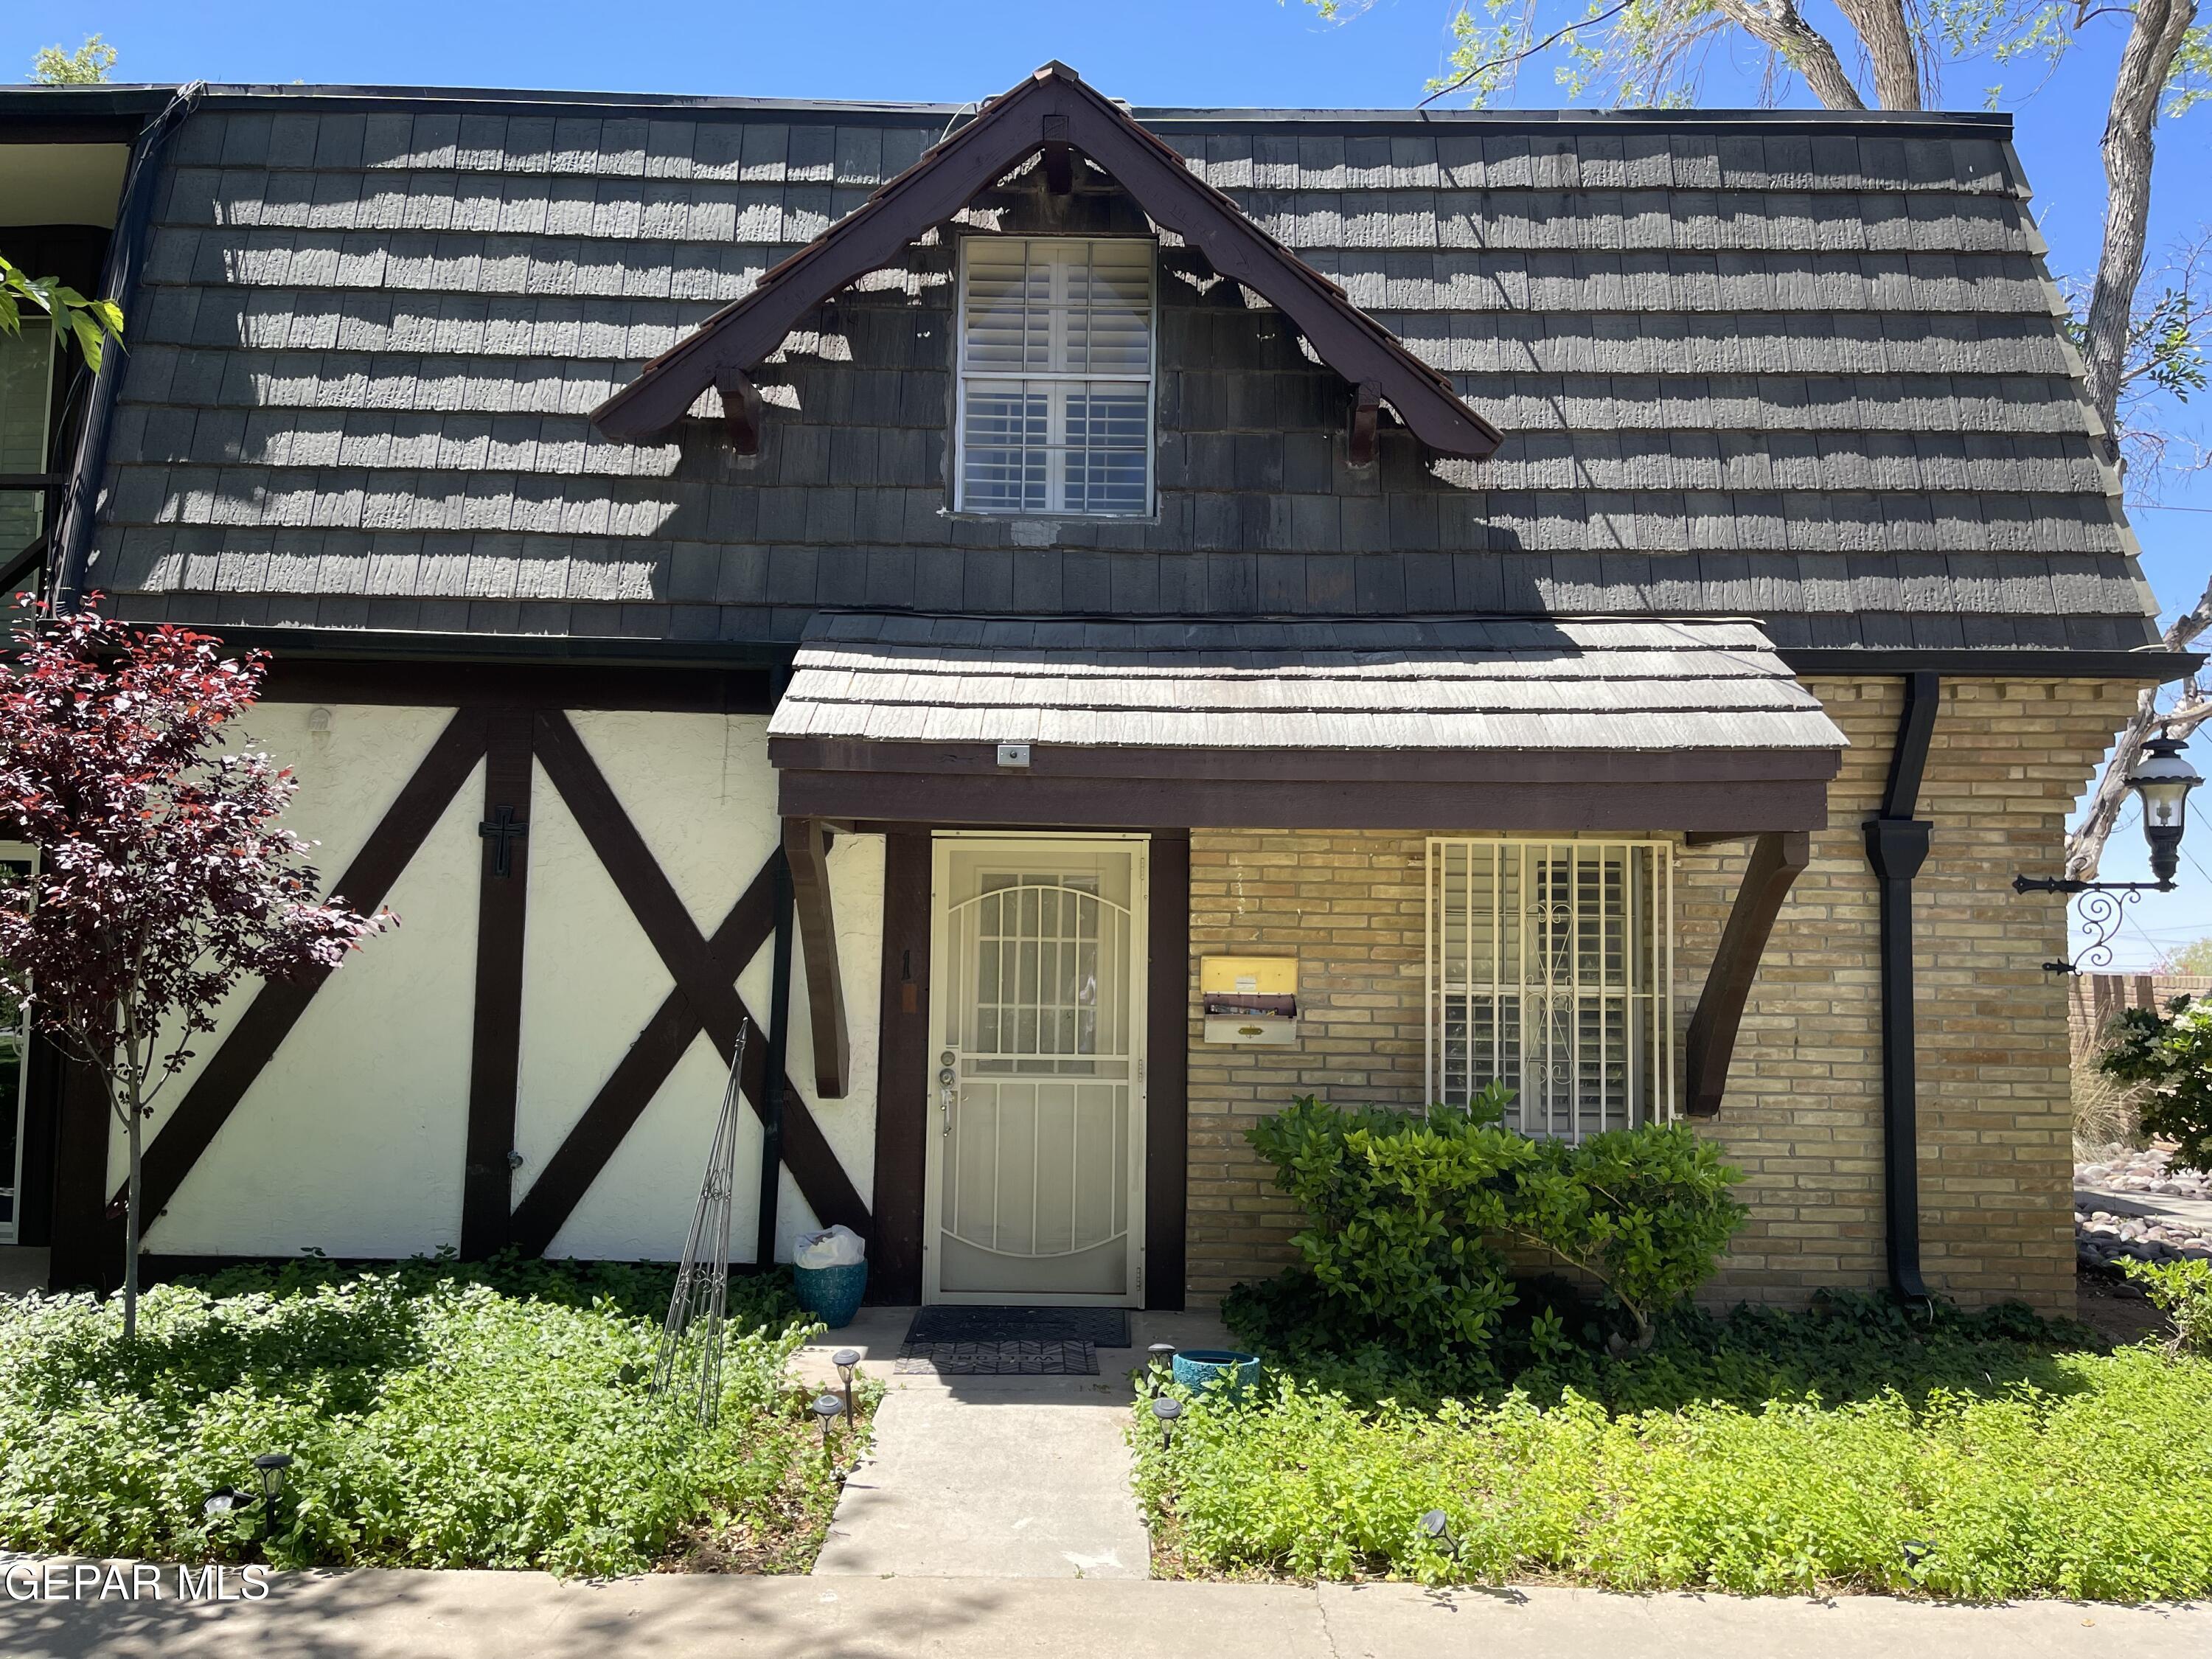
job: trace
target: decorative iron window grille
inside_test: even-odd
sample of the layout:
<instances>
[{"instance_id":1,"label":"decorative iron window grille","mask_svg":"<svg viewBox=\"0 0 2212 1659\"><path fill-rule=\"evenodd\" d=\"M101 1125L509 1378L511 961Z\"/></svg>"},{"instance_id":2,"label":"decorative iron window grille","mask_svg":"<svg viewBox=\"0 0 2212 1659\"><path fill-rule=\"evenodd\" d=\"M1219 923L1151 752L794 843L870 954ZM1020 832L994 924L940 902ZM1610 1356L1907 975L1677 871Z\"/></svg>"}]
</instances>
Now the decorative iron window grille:
<instances>
[{"instance_id":1,"label":"decorative iron window grille","mask_svg":"<svg viewBox=\"0 0 2212 1659\"><path fill-rule=\"evenodd\" d=\"M1515 1091L1506 1121L1526 1134L1568 1139L1673 1117L1674 1108L1672 844L1660 841L1540 841L1431 837L1426 847L1426 1084L1431 1102L1461 1106L1495 1079Z\"/></svg>"},{"instance_id":2,"label":"decorative iron window grille","mask_svg":"<svg viewBox=\"0 0 2212 1659\"><path fill-rule=\"evenodd\" d=\"M967 512L1139 516L1151 512L1154 358L1154 246L1150 240L975 237L962 239L956 507Z\"/></svg>"}]
</instances>

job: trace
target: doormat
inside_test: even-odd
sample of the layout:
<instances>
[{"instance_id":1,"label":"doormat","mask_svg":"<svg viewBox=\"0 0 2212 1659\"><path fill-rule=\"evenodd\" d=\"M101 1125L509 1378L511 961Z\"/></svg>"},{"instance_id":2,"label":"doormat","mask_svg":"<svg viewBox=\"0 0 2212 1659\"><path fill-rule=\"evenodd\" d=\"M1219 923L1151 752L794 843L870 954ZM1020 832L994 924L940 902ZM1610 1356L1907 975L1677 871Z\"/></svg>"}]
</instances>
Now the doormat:
<instances>
[{"instance_id":1,"label":"doormat","mask_svg":"<svg viewBox=\"0 0 2212 1659\"><path fill-rule=\"evenodd\" d=\"M1128 1347L1131 1343L1129 1313L1126 1309L939 1305L919 1309L907 1334L906 1344L1039 1342L1086 1342L1100 1347Z\"/></svg>"},{"instance_id":2,"label":"doormat","mask_svg":"<svg viewBox=\"0 0 2212 1659\"><path fill-rule=\"evenodd\" d=\"M897 1374L934 1374L941 1376L1097 1376L1095 1346L1084 1340L1018 1340L1000 1341L906 1342L902 1347L894 1368Z\"/></svg>"}]
</instances>

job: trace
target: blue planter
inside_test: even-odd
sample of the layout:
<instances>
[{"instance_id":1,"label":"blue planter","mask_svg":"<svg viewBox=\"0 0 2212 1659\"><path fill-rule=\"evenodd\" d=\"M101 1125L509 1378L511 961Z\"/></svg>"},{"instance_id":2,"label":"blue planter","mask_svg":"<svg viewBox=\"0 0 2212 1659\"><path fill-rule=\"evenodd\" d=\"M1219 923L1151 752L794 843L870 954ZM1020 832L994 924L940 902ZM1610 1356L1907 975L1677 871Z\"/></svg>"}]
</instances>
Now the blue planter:
<instances>
[{"instance_id":1,"label":"blue planter","mask_svg":"<svg viewBox=\"0 0 2212 1659\"><path fill-rule=\"evenodd\" d=\"M801 1308L823 1321L830 1328L842 1328L851 1322L860 1304L866 1283L867 1264L864 1261L848 1265L819 1268L795 1266L793 1271L795 1293Z\"/></svg>"},{"instance_id":2,"label":"blue planter","mask_svg":"<svg viewBox=\"0 0 2212 1659\"><path fill-rule=\"evenodd\" d=\"M1255 1355L1231 1351L1183 1350L1174 1354L1172 1364L1174 1380L1195 1392L1203 1393L1216 1378L1224 1376L1230 1379L1225 1388L1231 1397L1241 1397L1259 1382L1261 1361Z\"/></svg>"}]
</instances>

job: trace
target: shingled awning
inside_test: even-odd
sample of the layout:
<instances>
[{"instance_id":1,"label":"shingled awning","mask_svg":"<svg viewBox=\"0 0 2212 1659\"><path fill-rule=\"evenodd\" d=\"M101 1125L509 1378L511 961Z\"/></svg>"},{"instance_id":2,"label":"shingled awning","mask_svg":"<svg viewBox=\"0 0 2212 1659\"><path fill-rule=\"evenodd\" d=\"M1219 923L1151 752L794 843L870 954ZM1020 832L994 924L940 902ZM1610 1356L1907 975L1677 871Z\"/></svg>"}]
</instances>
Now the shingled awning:
<instances>
[{"instance_id":1,"label":"shingled awning","mask_svg":"<svg viewBox=\"0 0 2212 1659\"><path fill-rule=\"evenodd\" d=\"M786 817L1027 826L1328 828L1746 832L1820 829L1844 738L1755 624L1740 620L1472 618L1397 622L1097 623L876 614L823 614L811 625L769 732Z\"/></svg>"}]
</instances>

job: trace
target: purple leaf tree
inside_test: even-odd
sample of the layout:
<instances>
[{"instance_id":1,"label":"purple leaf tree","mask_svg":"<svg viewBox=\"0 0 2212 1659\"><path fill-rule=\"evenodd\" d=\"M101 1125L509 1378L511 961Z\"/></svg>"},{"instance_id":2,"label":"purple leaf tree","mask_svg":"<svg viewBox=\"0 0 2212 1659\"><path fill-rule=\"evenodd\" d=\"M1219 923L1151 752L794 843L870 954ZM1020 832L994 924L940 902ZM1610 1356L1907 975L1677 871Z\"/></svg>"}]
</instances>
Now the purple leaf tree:
<instances>
[{"instance_id":1,"label":"purple leaf tree","mask_svg":"<svg viewBox=\"0 0 2212 1659\"><path fill-rule=\"evenodd\" d=\"M336 895L323 902L307 842L276 823L297 787L294 775L263 753L224 746L261 688L266 653L222 656L219 640L169 627L142 630L86 611L55 617L34 602L16 627L14 658L0 659L0 835L29 843L36 856L30 879L0 891L0 995L27 1004L35 1025L98 1076L129 1140L124 1311L126 1340L137 1333L143 1131L159 1095L191 1061L195 1039L215 1030L214 1009L243 977L290 978L333 967L396 918L355 913Z\"/></svg>"}]
</instances>

